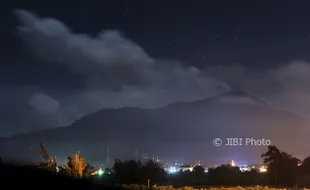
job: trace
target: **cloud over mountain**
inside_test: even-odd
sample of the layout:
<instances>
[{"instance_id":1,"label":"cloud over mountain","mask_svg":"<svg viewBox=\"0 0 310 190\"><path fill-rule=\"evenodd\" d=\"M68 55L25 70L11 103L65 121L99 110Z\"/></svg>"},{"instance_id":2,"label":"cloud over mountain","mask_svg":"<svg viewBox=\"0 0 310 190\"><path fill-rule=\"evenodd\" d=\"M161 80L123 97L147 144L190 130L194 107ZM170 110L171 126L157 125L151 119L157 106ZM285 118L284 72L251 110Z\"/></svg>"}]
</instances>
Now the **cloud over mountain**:
<instances>
[{"instance_id":1,"label":"cloud over mountain","mask_svg":"<svg viewBox=\"0 0 310 190\"><path fill-rule=\"evenodd\" d=\"M61 92L61 96L52 100L48 98L50 94L45 94L37 95L41 92L35 92L30 100L32 106L39 112L45 112L48 111L40 108L45 99L51 108L56 110L63 115L71 115L70 120L73 121L82 115L107 107L139 106L140 107L159 107L173 102L199 99L215 95L229 91L230 87L225 83L220 81L213 77L205 75L202 71L194 67L185 67L180 62L173 60L162 60L154 58L147 54L144 49L134 42L126 38L121 32L113 30L101 31L95 38L86 34L80 34L73 32L70 28L60 21L52 18L40 17L30 12L23 10L17 10L14 12L20 24L17 28L18 34L29 49L38 60L43 64L61 64L71 70L71 72L82 76L84 83L84 88L73 94Z\"/></svg>"},{"instance_id":2,"label":"cloud over mountain","mask_svg":"<svg viewBox=\"0 0 310 190\"><path fill-rule=\"evenodd\" d=\"M34 94L30 99L29 104L37 111L43 114L51 114L57 112L59 108L59 102L56 100L46 95L41 93L36 93L38 94Z\"/></svg>"},{"instance_id":3,"label":"cloud over mountain","mask_svg":"<svg viewBox=\"0 0 310 190\"><path fill-rule=\"evenodd\" d=\"M218 95L234 89L241 89L267 101L275 106L291 110L306 117L310 118L310 93L309 88L310 64L305 61L293 61L276 68L259 70L246 68L244 64L227 66L209 65L204 68L185 66L182 62L175 60L165 60L150 56L145 49L124 35L121 31L113 30L100 31L96 36L87 35L87 31L83 33L77 33L63 22L54 18L42 17L25 10L15 10L14 14L18 20L17 33L26 48L42 66L59 65L71 72L67 77L71 82L63 81L65 85L59 84L59 78L58 73L47 75L45 81L57 80L58 88L51 89L42 82L27 86L17 86L9 92L7 86L1 87L0 91L6 93L7 99L0 100L4 110L20 110L16 114L21 118L27 117L27 121L23 120L19 123L5 123L8 129L5 135L34 130L31 126L40 124L36 128L47 128L43 126L66 125L84 115L103 108L131 106L144 107L159 107L174 102L195 100ZM47 74L48 68L44 72L36 74L43 77ZM6 114L0 113L0 117L7 118ZM20 126L13 129L8 126ZM43 117L38 123L39 115Z\"/></svg>"}]
</instances>

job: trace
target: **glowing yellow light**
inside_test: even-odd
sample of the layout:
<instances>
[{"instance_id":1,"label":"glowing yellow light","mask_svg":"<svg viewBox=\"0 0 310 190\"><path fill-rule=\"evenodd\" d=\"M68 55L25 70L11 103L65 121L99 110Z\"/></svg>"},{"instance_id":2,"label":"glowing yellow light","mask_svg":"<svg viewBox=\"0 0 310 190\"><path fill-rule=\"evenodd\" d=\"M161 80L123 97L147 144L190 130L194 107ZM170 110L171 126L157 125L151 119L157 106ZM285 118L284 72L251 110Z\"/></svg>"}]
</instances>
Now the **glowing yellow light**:
<instances>
[{"instance_id":1,"label":"glowing yellow light","mask_svg":"<svg viewBox=\"0 0 310 190\"><path fill-rule=\"evenodd\" d=\"M267 172L267 168L265 166L261 166L259 169L260 172Z\"/></svg>"}]
</instances>

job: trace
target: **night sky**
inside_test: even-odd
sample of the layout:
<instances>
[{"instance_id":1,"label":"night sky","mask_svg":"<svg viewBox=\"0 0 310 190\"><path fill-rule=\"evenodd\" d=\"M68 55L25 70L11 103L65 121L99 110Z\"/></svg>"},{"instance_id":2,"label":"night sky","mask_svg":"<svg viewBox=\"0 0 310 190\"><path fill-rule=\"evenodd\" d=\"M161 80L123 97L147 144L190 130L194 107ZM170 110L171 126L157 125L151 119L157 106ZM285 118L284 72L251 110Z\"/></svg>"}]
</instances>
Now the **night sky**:
<instances>
[{"instance_id":1,"label":"night sky","mask_svg":"<svg viewBox=\"0 0 310 190\"><path fill-rule=\"evenodd\" d=\"M65 125L86 114L103 108L128 106L155 107L182 100L192 100L210 97L236 89L245 91L268 101L275 106L290 110L307 118L310 116L310 53L310 1L304 0L295 1L265 0L253 1L233 0L180 0L137 0L47 1L13 0L2 7L1 16L0 44L2 52L0 56L1 61L0 78L0 136L4 136L46 128Z\"/></svg>"}]
</instances>

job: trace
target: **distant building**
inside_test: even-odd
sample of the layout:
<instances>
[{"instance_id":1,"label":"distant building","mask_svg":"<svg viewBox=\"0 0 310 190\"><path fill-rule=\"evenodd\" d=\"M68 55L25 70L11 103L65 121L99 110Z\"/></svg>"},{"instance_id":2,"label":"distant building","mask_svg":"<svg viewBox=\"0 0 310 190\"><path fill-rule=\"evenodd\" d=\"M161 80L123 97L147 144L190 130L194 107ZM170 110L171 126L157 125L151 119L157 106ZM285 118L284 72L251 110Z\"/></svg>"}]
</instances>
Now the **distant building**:
<instances>
[{"instance_id":1,"label":"distant building","mask_svg":"<svg viewBox=\"0 0 310 190\"><path fill-rule=\"evenodd\" d=\"M208 173L208 168L207 167L203 168L205 169L204 172L207 173Z\"/></svg>"},{"instance_id":2,"label":"distant building","mask_svg":"<svg viewBox=\"0 0 310 190\"><path fill-rule=\"evenodd\" d=\"M187 171L188 171L192 172L194 167L189 165L183 165L179 167L179 171L184 171L182 172Z\"/></svg>"},{"instance_id":3,"label":"distant building","mask_svg":"<svg viewBox=\"0 0 310 190\"><path fill-rule=\"evenodd\" d=\"M243 166L239 166L240 171L242 172L251 171L252 170L251 167L245 165Z\"/></svg>"},{"instance_id":4,"label":"distant building","mask_svg":"<svg viewBox=\"0 0 310 190\"><path fill-rule=\"evenodd\" d=\"M172 174L179 172L179 168L174 166L169 166L171 167L165 167L164 169L167 173Z\"/></svg>"}]
</instances>

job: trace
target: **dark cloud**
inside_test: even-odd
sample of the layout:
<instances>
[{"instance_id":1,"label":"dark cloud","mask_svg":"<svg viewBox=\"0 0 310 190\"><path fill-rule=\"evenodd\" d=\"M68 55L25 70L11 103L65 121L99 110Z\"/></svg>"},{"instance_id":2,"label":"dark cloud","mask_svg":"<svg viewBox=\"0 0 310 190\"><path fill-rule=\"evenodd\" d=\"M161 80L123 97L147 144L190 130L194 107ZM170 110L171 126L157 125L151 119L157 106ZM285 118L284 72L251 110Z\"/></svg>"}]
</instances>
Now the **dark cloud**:
<instances>
[{"instance_id":1,"label":"dark cloud","mask_svg":"<svg viewBox=\"0 0 310 190\"><path fill-rule=\"evenodd\" d=\"M209 66L201 70L194 67L187 67L175 60L161 60L150 56L139 45L128 39L118 31L102 31L95 38L85 34L76 34L62 22L52 18L43 18L24 10L16 10L15 13L20 22L18 33L22 40L39 60L41 64L60 64L68 68L73 72L83 76L85 87L73 93L62 88L51 93L42 86L28 90L27 95L20 93L23 98L16 96L25 108L18 115L23 115L30 110L41 117L40 125L59 126L69 124L80 117L103 108L130 106L153 108L163 106L173 102L182 101L190 101L213 96L226 92L232 89L240 89L266 100L270 104L280 108L291 110L309 118L310 114L309 82L310 76L310 64L302 61L296 61L283 65L276 69L260 71L245 69L242 65L226 66ZM28 124L34 123L38 126L37 117L32 116ZM11 130L9 134L23 131L19 129ZM36 129L30 127L26 130ZM244 102L249 100L237 100ZM41 121L43 117L45 122Z\"/></svg>"},{"instance_id":2,"label":"dark cloud","mask_svg":"<svg viewBox=\"0 0 310 190\"><path fill-rule=\"evenodd\" d=\"M286 65L281 67L277 70L271 72L270 74L275 81L276 81L284 87L285 92L290 93L308 93L310 92L310 88L309 84L310 80L310 74L309 76L310 70L310 64L304 61L294 61Z\"/></svg>"},{"instance_id":3,"label":"dark cloud","mask_svg":"<svg viewBox=\"0 0 310 190\"><path fill-rule=\"evenodd\" d=\"M85 88L72 93L62 88L53 92L56 96L39 88L30 95L27 95L27 104L33 112L48 118L47 123L55 125L66 125L70 123L83 115L96 111L103 108L113 107L134 106L151 108L163 106L172 102L181 101L194 100L212 96L229 91L230 86L212 76L208 76L202 71L194 67L185 67L180 62L173 60L159 60L148 55L139 45L128 39L120 31L102 31L96 37L92 37L86 34L77 34L71 31L71 29L62 22L52 18L45 18L39 17L32 13L24 10L15 10L15 14L20 22L20 24L17 28L18 34L28 48L39 61L42 64L61 64L84 78ZM57 72L55 76L57 79Z\"/></svg>"},{"instance_id":4,"label":"dark cloud","mask_svg":"<svg viewBox=\"0 0 310 190\"><path fill-rule=\"evenodd\" d=\"M187 84L195 84L201 86L201 82L207 79L199 73L199 69L188 68L182 67L181 64L175 61L165 61L157 60L147 55L143 49L133 42L124 37L119 31L104 31L98 34L97 39L84 34L76 34L70 31L70 29L61 22L51 18L41 18L29 12L22 10L14 11L22 24L17 28L20 35L33 51L37 57L50 62L56 62L64 64L70 67L75 71L86 75L90 81L90 85L96 84L102 88L109 89L109 86L105 85L108 80L115 85L119 85L142 86L142 83L148 86L160 86L170 84L175 86L177 81L181 80Z\"/></svg>"},{"instance_id":5,"label":"dark cloud","mask_svg":"<svg viewBox=\"0 0 310 190\"><path fill-rule=\"evenodd\" d=\"M270 71L269 74L270 78L275 81L282 88L281 95L274 100L279 104L282 104L285 108L295 112L307 118L310 118L310 63L303 61L292 61L290 63L280 67L278 69Z\"/></svg>"}]
</instances>

